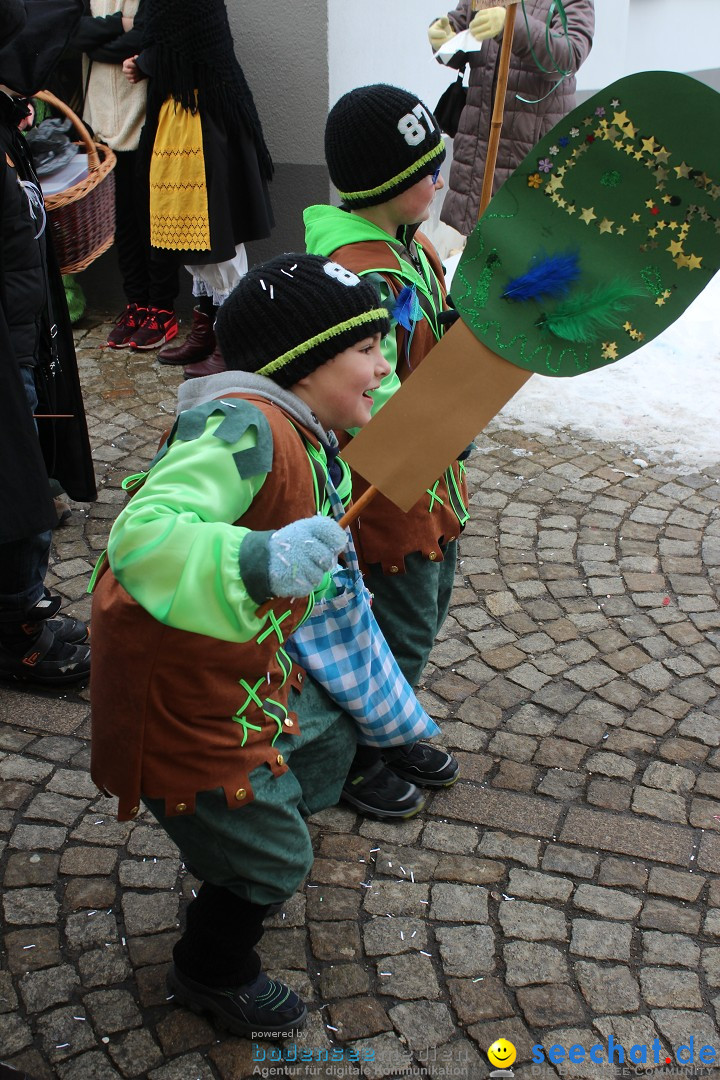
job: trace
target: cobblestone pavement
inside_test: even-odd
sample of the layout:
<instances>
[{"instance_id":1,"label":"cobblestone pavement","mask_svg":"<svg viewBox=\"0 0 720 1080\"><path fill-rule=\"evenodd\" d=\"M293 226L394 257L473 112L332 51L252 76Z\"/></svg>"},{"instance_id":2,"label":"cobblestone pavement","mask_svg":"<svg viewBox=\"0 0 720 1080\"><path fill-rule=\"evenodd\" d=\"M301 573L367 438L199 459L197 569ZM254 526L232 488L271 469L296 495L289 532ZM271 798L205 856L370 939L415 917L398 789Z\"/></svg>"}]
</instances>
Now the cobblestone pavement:
<instances>
[{"instance_id":1,"label":"cobblestone pavement","mask_svg":"<svg viewBox=\"0 0 720 1080\"><path fill-rule=\"evenodd\" d=\"M319 814L311 822L318 856L306 887L273 922L261 945L266 966L303 993L311 1005L308 1028L285 1052L316 1061L279 1064L277 1047L224 1037L204 1019L167 1002L164 979L181 909L195 883L183 871L172 845L147 816L131 824L117 824L112 800L99 796L88 776L88 693L61 695L0 690L0 862L4 935L0 965L0 1055L40 1080L149 1077L153 1080L240 1079L252 1075L397 1077L401 1073L472 1080L489 1074L484 1049L500 1036L517 1046L516 1077L556 1076L561 1068L531 1066L531 1045L646 1044L659 1050L661 1064L694 1034L695 1064L702 1044L720 1048L720 647L720 467L688 475L569 433L533 439L495 422L469 464L473 515L465 535L452 611L426 674L422 698L462 763L462 778L453 789L433 795L421 816L399 825L364 820L342 807ZM68 598L71 613L89 615L86 581L123 497L120 480L149 461L172 413L179 370L160 367L151 356L100 351L98 327L79 333L79 353L101 496L57 532L51 583ZM570 1063L564 1076L609 1078L614 1068ZM317 1065L321 1050L340 1058L345 1062Z\"/></svg>"}]
</instances>

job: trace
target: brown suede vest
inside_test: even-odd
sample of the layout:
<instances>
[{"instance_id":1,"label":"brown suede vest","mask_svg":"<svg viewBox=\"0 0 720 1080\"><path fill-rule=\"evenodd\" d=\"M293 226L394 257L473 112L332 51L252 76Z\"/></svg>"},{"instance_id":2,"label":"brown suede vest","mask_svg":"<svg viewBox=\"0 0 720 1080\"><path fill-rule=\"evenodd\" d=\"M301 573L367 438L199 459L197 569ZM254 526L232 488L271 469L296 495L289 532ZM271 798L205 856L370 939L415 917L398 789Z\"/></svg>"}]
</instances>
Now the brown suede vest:
<instances>
[{"instance_id":1,"label":"brown suede vest","mask_svg":"<svg viewBox=\"0 0 720 1080\"><path fill-rule=\"evenodd\" d=\"M450 481L453 492L449 491L447 473L442 476L434 487L406 514L381 494L377 494L351 526L353 537L362 567L379 563L384 573L403 573L405 569L405 556L416 551L431 561L441 561L443 557L442 547L459 536L462 528L458 514L467 507L467 491L464 466L454 461L449 469L454 479ZM352 243L336 249L329 257L357 274L365 274L394 262L396 256L382 240ZM398 364L397 373L402 383L406 379L436 344L437 340L428 319L423 318L416 324L407 360L405 360L407 331L400 325L396 326ZM446 293L443 271L438 255L428 239L418 232L417 237L441 287L443 299ZM353 471L352 478L353 498L357 500L370 485ZM405 284L395 275L382 273L396 297ZM351 436L344 432L337 432L341 448L350 442Z\"/></svg>"},{"instance_id":2,"label":"brown suede vest","mask_svg":"<svg viewBox=\"0 0 720 1080\"><path fill-rule=\"evenodd\" d=\"M193 813L197 792L223 787L229 808L246 806L254 797L248 776L254 768L265 763L277 777L288 769L272 743L279 730L291 735L300 732L296 714L286 712L290 688L301 689L304 672L286 658L283 664L277 660L276 651L306 614L308 599L274 599L260 610L270 610L266 626L255 640L239 644L172 628L157 621L132 598L108 569L101 575L94 594L92 613L93 657L91 680L92 724L91 777L102 790L119 797L118 819L129 820L138 813L141 793L152 798L164 798L167 815ZM236 524L256 530L275 529L318 512L310 463L302 440L282 409L261 398L235 394L252 401L269 421L273 442L272 470L250 508ZM307 440L317 446L315 437L298 426Z\"/></svg>"}]
</instances>

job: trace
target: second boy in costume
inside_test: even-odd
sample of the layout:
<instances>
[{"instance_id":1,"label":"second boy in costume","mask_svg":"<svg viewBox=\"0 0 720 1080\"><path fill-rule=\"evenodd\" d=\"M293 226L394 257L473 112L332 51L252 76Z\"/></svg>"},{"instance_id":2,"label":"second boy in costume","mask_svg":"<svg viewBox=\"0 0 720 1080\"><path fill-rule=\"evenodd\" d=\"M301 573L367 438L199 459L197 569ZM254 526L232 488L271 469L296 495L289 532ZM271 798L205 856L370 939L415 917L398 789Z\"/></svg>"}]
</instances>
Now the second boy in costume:
<instances>
[{"instance_id":1,"label":"second boy in costume","mask_svg":"<svg viewBox=\"0 0 720 1080\"><path fill-rule=\"evenodd\" d=\"M342 199L342 207L312 206L305 211L307 250L330 257L374 284L398 322L381 346L392 370L374 397L373 412L382 407L442 336L446 315L444 274L436 252L417 227L428 217L435 190L443 184L438 172L446 154L441 132L432 114L415 95L394 86L380 84L357 88L344 95L330 111L325 132L325 151L330 176ZM374 614L408 682L416 687L448 610L454 578L459 534L468 517L463 464L455 462L407 515L380 494L362 512L353 534L370 591L374 594ZM357 752L342 797L363 812L391 818L408 817L422 808L423 798L416 785L443 787L455 782L459 767L451 754L419 742L411 750L386 754L364 747ZM353 476L353 493L356 499L368 486L361 477Z\"/></svg>"}]
</instances>

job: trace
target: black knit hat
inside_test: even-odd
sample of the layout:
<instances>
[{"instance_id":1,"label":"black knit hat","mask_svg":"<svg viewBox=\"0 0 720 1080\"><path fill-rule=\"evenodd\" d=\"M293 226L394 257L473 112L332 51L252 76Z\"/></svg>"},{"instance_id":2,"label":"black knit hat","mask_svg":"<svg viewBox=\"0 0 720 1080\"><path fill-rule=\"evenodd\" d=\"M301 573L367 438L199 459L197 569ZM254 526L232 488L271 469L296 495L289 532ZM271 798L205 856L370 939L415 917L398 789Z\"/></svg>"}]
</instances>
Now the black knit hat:
<instances>
[{"instance_id":1,"label":"black knit hat","mask_svg":"<svg viewBox=\"0 0 720 1080\"><path fill-rule=\"evenodd\" d=\"M434 173L445 158L445 147L440 128L432 114L417 96L397 87L385 84L375 84L352 90L342 96L329 112L325 133L325 153L330 177L345 205L352 209L376 205L387 201L412 186L425 176Z\"/></svg>"},{"instance_id":2,"label":"black knit hat","mask_svg":"<svg viewBox=\"0 0 720 1080\"><path fill-rule=\"evenodd\" d=\"M228 369L249 371L268 377L286 389L338 354L364 338L389 332L389 312L381 305L375 287L326 257L295 253L287 253L249 270L219 310L215 326L216 337Z\"/></svg>"}]
</instances>

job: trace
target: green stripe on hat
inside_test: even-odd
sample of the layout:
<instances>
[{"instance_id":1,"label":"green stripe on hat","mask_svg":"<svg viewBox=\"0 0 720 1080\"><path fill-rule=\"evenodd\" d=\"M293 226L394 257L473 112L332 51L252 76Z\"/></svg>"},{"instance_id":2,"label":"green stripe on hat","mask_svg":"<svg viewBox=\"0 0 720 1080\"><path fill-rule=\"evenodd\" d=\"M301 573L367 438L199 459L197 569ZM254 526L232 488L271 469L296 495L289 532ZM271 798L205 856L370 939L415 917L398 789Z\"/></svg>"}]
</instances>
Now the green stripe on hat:
<instances>
[{"instance_id":1,"label":"green stripe on hat","mask_svg":"<svg viewBox=\"0 0 720 1080\"><path fill-rule=\"evenodd\" d=\"M389 312L385 307L370 310L346 320L314 336L291 349L257 370L256 374L269 376L286 366L294 360L310 351L322 343L342 334L347 331L381 319L390 320Z\"/></svg>"},{"instance_id":2,"label":"green stripe on hat","mask_svg":"<svg viewBox=\"0 0 720 1080\"><path fill-rule=\"evenodd\" d=\"M338 189L338 193L345 202L376 197L390 191L421 169L428 165L436 157L445 152L445 142L441 139L437 145L403 171L382 184L374 188L360 191L346 192Z\"/></svg>"}]
</instances>

